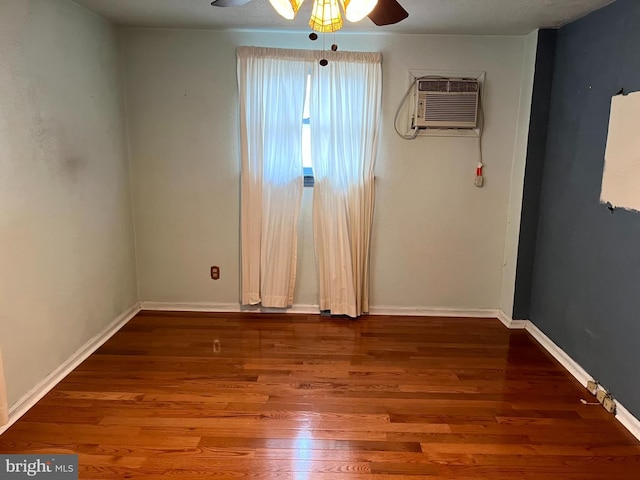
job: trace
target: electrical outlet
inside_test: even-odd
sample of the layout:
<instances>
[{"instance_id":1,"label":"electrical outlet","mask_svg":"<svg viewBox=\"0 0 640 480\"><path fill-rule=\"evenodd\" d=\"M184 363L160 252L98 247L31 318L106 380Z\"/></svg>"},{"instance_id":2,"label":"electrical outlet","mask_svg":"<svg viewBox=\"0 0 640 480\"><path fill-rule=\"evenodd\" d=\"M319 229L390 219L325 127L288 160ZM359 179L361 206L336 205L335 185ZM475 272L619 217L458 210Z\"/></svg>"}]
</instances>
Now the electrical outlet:
<instances>
[{"instance_id":1,"label":"electrical outlet","mask_svg":"<svg viewBox=\"0 0 640 480\"><path fill-rule=\"evenodd\" d=\"M587 389L592 395L596 395L598 388L598 384L596 381L592 380L591 380L587 382Z\"/></svg>"},{"instance_id":2,"label":"electrical outlet","mask_svg":"<svg viewBox=\"0 0 640 480\"><path fill-rule=\"evenodd\" d=\"M601 388L597 390L596 397L599 403L604 404L604 400L606 399L608 395L607 391Z\"/></svg>"},{"instance_id":3,"label":"electrical outlet","mask_svg":"<svg viewBox=\"0 0 640 480\"><path fill-rule=\"evenodd\" d=\"M211 276L211 279L216 280L218 280L220 277L220 267L218 266L211 266L210 272Z\"/></svg>"},{"instance_id":4,"label":"electrical outlet","mask_svg":"<svg viewBox=\"0 0 640 480\"><path fill-rule=\"evenodd\" d=\"M609 413L614 414L616 413L616 405L615 401L611 395L607 395L602 403L604 407Z\"/></svg>"}]
</instances>

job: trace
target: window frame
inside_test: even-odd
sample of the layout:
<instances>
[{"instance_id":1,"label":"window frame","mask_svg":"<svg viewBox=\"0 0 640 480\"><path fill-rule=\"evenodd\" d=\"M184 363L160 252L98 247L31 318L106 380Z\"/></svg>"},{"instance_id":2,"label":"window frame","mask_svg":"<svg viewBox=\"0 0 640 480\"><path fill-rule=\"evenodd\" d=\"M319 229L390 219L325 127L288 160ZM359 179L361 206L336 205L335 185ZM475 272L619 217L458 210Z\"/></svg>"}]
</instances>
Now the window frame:
<instances>
[{"instance_id":1,"label":"window frame","mask_svg":"<svg viewBox=\"0 0 640 480\"><path fill-rule=\"evenodd\" d=\"M308 72L306 82L307 82L306 89L306 93L304 105L304 110L302 122L302 127L304 130L304 126L310 126L311 122L310 120L310 116L305 116L305 114L308 115L310 94L311 77L311 73ZM313 170L313 161L311 157L311 153L309 150L309 157L311 160L311 166L305 166L303 161L303 165L304 187L313 187L315 182ZM302 146L304 151L304 135L302 135ZM309 149L310 151L310 144Z\"/></svg>"}]
</instances>

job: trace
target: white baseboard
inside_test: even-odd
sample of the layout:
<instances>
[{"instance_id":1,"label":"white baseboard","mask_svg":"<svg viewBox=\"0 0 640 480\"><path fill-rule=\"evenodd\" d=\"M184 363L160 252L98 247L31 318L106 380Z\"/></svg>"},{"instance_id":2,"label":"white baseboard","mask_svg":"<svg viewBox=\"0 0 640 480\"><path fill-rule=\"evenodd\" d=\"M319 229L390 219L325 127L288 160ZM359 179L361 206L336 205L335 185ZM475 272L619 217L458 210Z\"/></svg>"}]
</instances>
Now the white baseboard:
<instances>
[{"instance_id":1,"label":"white baseboard","mask_svg":"<svg viewBox=\"0 0 640 480\"><path fill-rule=\"evenodd\" d=\"M163 302L141 301L141 310L191 312L251 312L320 314L319 305L296 304L291 307L282 309L270 308L265 308L258 306L243 306L239 304L227 303L179 303ZM496 318L500 310L492 309L473 309L418 307L376 306L370 306L369 315L416 316L455 317Z\"/></svg>"},{"instance_id":2,"label":"white baseboard","mask_svg":"<svg viewBox=\"0 0 640 480\"><path fill-rule=\"evenodd\" d=\"M423 307L419 306L411 307L387 306L382 305L380 306L371 306L369 310L370 315L410 316L454 317L490 318L496 318L499 310L493 309L473 309L440 307Z\"/></svg>"},{"instance_id":3,"label":"white baseboard","mask_svg":"<svg viewBox=\"0 0 640 480\"><path fill-rule=\"evenodd\" d=\"M510 317L502 310L497 310L497 317L507 328L512 329L525 329L528 321L524 320L514 320Z\"/></svg>"},{"instance_id":4,"label":"white baseboard","mask_svg":"<svg viewBox=\"0 0 640 480\"><path fill-rule=\"evenodd\" d=\"M640 441L640 420L635 417L622 405L616 400L616 419Z\"/></svg>"},{"instance_id":5,"label":"white baseboard","mask_svg":"<svg viewBox=\"0 0 640 480\"><path fill-rule=\"evenodd\" d=\"M276 308L267 308L259 306L244 306L239 304L229 303L180 303L164 302L142 301L140 304L141 310L160 311L193 312L208 312L213 313L236 312L251 312L274 313L291 313L320 314L319 305L304 305L302 304L280 309Z\"/></svg>"},{"instance_id":6,"label":"white baseboard","mask_svg":"<svg viewBox=\"0 0 640 480\"><path fill-rule=\"evenodd\" d=\"M221 312L240 312L240 305L232 303L179 303L165 302L141 301L140 306L141 310L160 311L165 311L169 312L173 311L180 312L211 312L216 313Z\"/></svg>"},{"instance_id":7,"label":"white baseboard","mask_svg":"<svg viewBox=\"0 0 640 480\"><path fill-rule=\"evenodd\" d=\"M572 375L586 388L587 382L594 379L588 372L550 339L530 321L526 321L525 329L539 342L542 347L546 350ZM640 421L635 417L616 399L616 419L640 441Z\"/></svg>"},{"instance_id":8,"label":"white baseboard","mask_svg":"<svg viewBox=\"0 0 640 480\"><path fill-rule=\"evenodd\" d=\"M101 346L141 310L137 301L133 306L120 315L98 334L90 339L83 345L69 358L11 406L9 410L9 418L7 424L0 427L0 435L3 433L31 408L72 371Z\"/></svg>"},{"instance_id":9,"label":"white baseboard","mask_svg":"<svg viewBox=\"0 0 640 480\"><path fill-rule=\"evenodd\" d=\"M584 368L583 368L533 324L532 322L528 321L525 328L542 346L546 350L570 373L586 388L588 381L593 379Z\"/></svg>"}]
</instances>

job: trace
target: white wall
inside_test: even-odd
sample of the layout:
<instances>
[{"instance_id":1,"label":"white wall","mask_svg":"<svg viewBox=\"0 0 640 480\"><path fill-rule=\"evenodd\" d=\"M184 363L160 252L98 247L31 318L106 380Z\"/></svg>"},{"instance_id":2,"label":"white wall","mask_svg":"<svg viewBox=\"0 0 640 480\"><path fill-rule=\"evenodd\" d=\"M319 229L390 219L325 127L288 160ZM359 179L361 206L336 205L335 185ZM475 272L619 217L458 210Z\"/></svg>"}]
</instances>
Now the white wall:
<instances>
[{"instance_id":1,"label":"white wall","mask_svg":"<svg viewBox=\"0 0 640 480\"><path fill-rule=\"evenodd\" d=\"M521 215L530 118L534 80L538 35L537 30L526 36L523 51L524 58L521 85L519 111L517 121L516 141L514 150L510 194L507 214L508 218L505 241L505 252L500 303L500 308L508 317L512 317L513 313L515 286Z\"/></svg>"},{"instance_id":2,"label":"white wall","mask_svg":"<svg viewBox=\"0 0 640 480\"><path fill-rule=\"evenodd\" d=\"M521 96L524 63L525 37L436 36L338 33L336 38L342 50L375 50L383 53L383 121L376 172L377 191L372 250L372 306L470 308L499 308L510 192ZM235 48L240 45L316 48L303 33L276 33L241 31L198 31L159 29L132 29L123 31L127 101L133 180L140 299L146 301L192 303L239 303L239 161ZM401 140L393 131L393 116L409 81L409 70L486 71L484 152L486 185L484 189L475 188L476 140L454 138L422 138L412 141ZM297 304L317 304L316 277L311 228L311 190L305 188L300 237ZM208 267L214 264L221 265L221 280L210 281Z\"/></svg>"},{"instance_id":3,"label":"white wall","mask_svg":"<svg viewBox=\"0 0 640 480\"><path fill-rule=\"evenodd\" d=\"M108 22L67 0L1 0L0 9L0 303L0 339L10 404L14 403L117 317L137 301L133 231L125 131L123 94L120 70L118 32Z\"/></svg>"}]
</instances>

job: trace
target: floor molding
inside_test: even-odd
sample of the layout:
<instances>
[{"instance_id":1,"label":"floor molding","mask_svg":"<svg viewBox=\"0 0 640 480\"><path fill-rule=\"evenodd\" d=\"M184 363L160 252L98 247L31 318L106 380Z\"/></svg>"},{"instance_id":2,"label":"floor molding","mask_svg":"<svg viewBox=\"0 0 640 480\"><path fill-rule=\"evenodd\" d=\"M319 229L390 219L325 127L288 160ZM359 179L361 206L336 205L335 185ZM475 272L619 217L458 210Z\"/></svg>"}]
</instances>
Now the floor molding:
<instances>
[{"instance_id":1,"label":"floor molding","mask_svg":"<svg viewBox=\"0 0 640 480\"><path fill-rule=\"evenodd\" d=\"M640 420L634 416L622 405L616 400L616 419L628 430L640 441Z\"/></svg>"},{"instance_id":2,"label":"floor molding","mask_svg":"<svg viewBox=\"0 0 640 480\"><path fill-rule=\"evenodd\" d=\"M370 315L410 316L452 317L492 318L496 318L498 314L498 310L494 309L476 309L439 307L409 307L387 306L382 305L380 306L371 306L369 310Z\"/></svg>"},{"instance_id":3,"label":"floor molding","mask_svg":"<svg viewBox=\"0 0 640 480\"><path fill-rule=\"evenodd\" d=\"M191 303L181 303L142 301L140 304L141 310L162 311L220 313L233 312L251 312L274 313L289 313L320 314L319 305L306 305L302 304L293 306L288 308L267 308L259 306L243 306L239 304L231 303L201 303L197 302Z\"/></svg>"},{"instance_id":4,"label":"floor molding","mask_svg":"<svg viewBox=\"0 0 640 480\"><path fill-rule=\"evenodd\" d=\"M584 368L583 368L576 362L565 352L531 322L529 320L525 328L541 345L547 351L586 388L587 382L593 379Z\"/></svg>"},{"instance_id":5,"label":"floor molding","mask_svg":"<svg viewBox=\"0 0 640 480\"><path fill-rule=\"evenodd\" d=\"M525 330L533 336L543 348L549 352L560 364L586 388L587 382L594 379L588 372L557 345L530 321L526 321ZM616 418L630 433L640 440L640 420L635 417L616 399L616 410L617 408Z\"/></svg>"},{"instance_id":6,"label":"floor molding","mask_svg":"<svg viewBox=\"0 0 640 480\"><path fill-rule=\"evenodd\" d=\"M140 311L140 307L138 301L115 319L103 330L98 334L90 339L83 345L70 357L28 392L19 399L9 410L9 418L8 423L0 427L0 435L12 425L80 364L101 346Z\"/></svg>"},{"instance_id":7,"label":"floor molding","mask_svg":"<svg viewBox=\"0 0 640 480\"><path fill-rule=\"evenodd\" d=\"M184 303L141 301L140 306L141 310L158 311L192 312L210 312L214 313L235 312L240 312L240 305L231 303Z\"/></svg>"},{"instance_id":8,"label":"floor molding","mask_svg":"<svg viewBox=\"0 0 640 480\"><path fill-rule=\"evenodd\" d=\"M282 309L272 308L265 308L258 306L243 306L239 304L227 303L179 303L163 302L141 301L141 310L160 311L207 312L251 312L320 314L319 305L296 304L291 307ZM455 317L494 318L498 315L499 310L493 309L438 308L427 307L370 306L369 315L412 316Z\"/></svg>"},{"instance_id":9,"label":"floor molding","mask_svg":"<svg viewBox=\"0 0 640 480\"><path fill-rule=\"evenodd\" d=\"M497 317L507 328L512 329L525 329L528 321L524 320L514 320L503 311L498 309L497 313Z\"/></svg>"}]
</instances>

